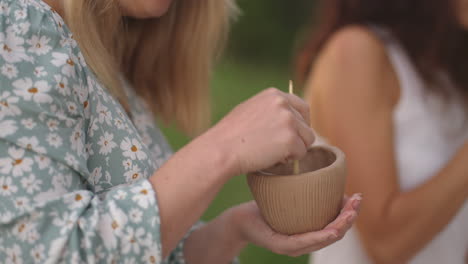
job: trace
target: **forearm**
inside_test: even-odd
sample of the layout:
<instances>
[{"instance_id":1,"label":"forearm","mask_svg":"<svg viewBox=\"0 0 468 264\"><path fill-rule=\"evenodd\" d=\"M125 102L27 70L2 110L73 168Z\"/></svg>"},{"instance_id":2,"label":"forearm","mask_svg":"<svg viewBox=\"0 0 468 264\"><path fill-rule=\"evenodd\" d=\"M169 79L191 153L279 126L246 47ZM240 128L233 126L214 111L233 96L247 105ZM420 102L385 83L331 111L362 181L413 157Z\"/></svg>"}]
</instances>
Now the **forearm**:
<instances>
[{"instance_id":1,"label":"forearm","mask_svg":"<svg viewBox=\"0 0 468 264\"><path fill-rule=\"evenodd\" d=\"M440 232L446 227L464 204L468 196L468 178L466 175L468 168L465 161L468 156L468 148L461 149L454 159L437 175L419 187L409 192L400 193L389 199L389 203L383 207L380 219L375 220L380 224L376 230L371 230L359 224L368 233L374 233L367 236L371 238L367 243L373 255L384 264L389 260L395 260L396 255L400 257L397 263L408 260L425 246Z\"/></svg>"},{"instance_id":2,"label":"forearm","mask_svg":"<svg viewBox=\"0 0 468 264\"><path fill-rule=\"evenodd\" d=\"M162 242L163 246L163 255L166 256L171 252L189 229L198 220L214 198L230 175L230 162L225 154L216 144L204 145L204 139L197 139L174 155L169 161L152 176L150 180L157 195L160 210Z\"/></svg>"},{"instance_id":3,"label":"forearm","mask_svg":"<svg viewBox=\"0 0 468 264\"><path fill-rule=\"evenodd\" d=\"M219 217L192 233L190 237L185 241L184 254L187 261L189 264L231 263L235 257L239 255L241 251L247 244L247 242L241 240L233 222L231 215L232 209L227 211Z\"/></svg>"}]
</instances>

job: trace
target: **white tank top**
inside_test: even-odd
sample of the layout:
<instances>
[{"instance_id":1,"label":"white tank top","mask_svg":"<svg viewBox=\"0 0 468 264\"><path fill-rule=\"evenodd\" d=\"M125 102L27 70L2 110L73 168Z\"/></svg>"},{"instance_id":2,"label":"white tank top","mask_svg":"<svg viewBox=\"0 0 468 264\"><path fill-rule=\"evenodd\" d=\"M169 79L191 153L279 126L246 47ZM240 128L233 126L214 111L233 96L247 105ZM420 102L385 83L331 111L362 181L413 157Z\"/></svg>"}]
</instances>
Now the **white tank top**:
<instances>
[{"instance_id":1,"label":"white tank top","mask_svg":"<svg viewBox=\"0 0 468 264\"><path fill-rule=\"evenodd\" d=\"M395 155L401 190L406 191L413 189L422 184L438 173L452 158L468 137L467 116L463 108L460 98L452 88L450 104L446 102L439 96L427 92L426 84L423 80L401 45L392 36L389 32L377 27L370 28L385 44L388 56L397 75L400 86L400 98L393 114L393 118L395 133ZM410 264L466 264L465 260L468 253L468 201L450 224L408 263ZM372 264L364 250L358 236L357 230L353 228L344 239L327 248L321 250L312 255L313 264ZM447 78L444 83L449 87L453 87Z\"/></svg>"}]
</instances>

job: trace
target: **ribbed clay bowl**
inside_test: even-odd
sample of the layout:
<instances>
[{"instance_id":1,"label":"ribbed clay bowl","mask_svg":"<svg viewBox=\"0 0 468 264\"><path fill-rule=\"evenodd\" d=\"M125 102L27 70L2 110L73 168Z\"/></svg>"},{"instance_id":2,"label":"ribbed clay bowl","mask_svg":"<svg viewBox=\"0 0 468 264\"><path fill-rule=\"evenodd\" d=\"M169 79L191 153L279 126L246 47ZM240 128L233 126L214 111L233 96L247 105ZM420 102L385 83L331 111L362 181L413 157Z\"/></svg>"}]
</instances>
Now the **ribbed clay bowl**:
<instances>
[{"instance_id":1,"label":"ribbed clay bowl","mask_svg":"<svg viewBox=\"0 0 468 264\"><path fill-rule=\"evenodd\" d=\"M321 145L312 147L300 162L300 174L293 175L293 164L281 164L260 172L252 173L247 176L249 186L254 197L266 222L277 232L290 235L321 230L336 218L341 209L345 185L346 171L345 157L342 151L334 147Z\"/></svg>"}]
</instances>

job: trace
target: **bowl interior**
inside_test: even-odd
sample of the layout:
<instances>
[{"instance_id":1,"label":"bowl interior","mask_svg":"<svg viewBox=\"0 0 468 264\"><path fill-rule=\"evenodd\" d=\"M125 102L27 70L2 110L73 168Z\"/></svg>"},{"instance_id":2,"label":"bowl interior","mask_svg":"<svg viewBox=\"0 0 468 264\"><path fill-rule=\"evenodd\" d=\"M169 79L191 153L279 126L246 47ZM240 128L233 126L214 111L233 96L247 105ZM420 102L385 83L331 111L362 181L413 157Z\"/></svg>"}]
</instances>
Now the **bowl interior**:
<instances>
[{"instance_id":1,"label":"bowl interior","mask_svg":"<svg viewBox=\"0 0 468 264\"><path fill-rule=\"evenodd\" d=\"M299 174L315 171L325 168L331 165L335 162L337 158L336 154L332 151L326 148L322 147L314 147L310 149L305 157L299 161ZM262 174L283 176L290 175L294 174L294 167L293 162L286 164L279 164L275 166L261 172Z\"/></svg>"}]
</instances>

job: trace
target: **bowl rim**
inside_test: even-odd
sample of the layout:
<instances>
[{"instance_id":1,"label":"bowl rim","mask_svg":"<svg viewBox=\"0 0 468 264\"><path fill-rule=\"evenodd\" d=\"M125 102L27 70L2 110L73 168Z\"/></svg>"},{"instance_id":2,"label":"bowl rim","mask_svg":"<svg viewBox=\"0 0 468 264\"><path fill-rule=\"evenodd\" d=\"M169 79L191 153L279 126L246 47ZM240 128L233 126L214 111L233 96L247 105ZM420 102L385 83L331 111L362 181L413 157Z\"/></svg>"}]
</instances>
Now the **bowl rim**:
<instances>
[{"instance_id":1,"label":"bowl rim","mask_svg":"<svg viewBox=\"0 0 468 264\"><path fill-rule=\"evenodd\" d=\"M313 149L324 149L333 153L336 157L335 161L331 164L327 166L320 169L314 171L310 171L298 174L282 175L274 174L266 172L262 170L257 171L247 174L251 176L274 177L300 177L307 176L311 173L318 174L316 173L323 172L332 170L335 168L339 166L339 164L344 164L346 158L344 152L338 148L337 147L325 144L320 144L318 145L312 145L308 148L308 152L312 150Z\"/></svg>"}]
</instances>

